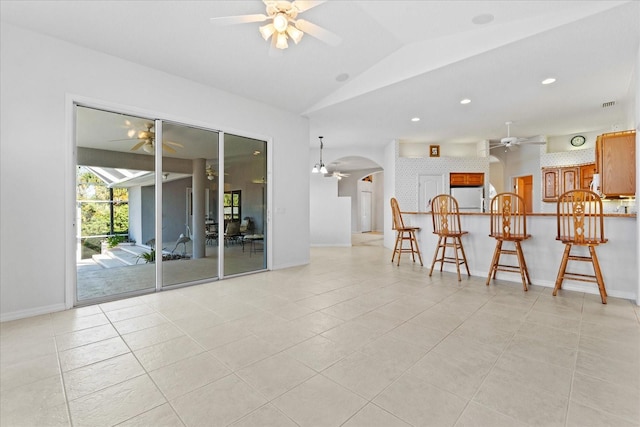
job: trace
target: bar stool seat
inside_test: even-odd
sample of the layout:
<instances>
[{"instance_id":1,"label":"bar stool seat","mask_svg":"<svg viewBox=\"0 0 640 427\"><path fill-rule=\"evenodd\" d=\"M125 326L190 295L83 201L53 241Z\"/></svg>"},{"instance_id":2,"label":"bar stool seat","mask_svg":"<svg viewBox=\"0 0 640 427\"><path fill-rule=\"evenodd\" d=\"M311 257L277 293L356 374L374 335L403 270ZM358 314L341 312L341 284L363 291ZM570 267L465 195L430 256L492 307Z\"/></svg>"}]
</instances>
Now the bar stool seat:
<instances>
[{"instance_id":1,"label":"bar stool seat","mask_svg":"<svg viewBox=\"0 0 640 427\"><path fill-rule=\"evenodd\" d=\"M402 252L411 253L413 261L415 263L415 256L417 253L421 267L423 264L421 254L416 236L416 232L420 231L420 227L405 226L396 198L391 198L390 202L392 211L393 221L393 228L397 233L393 252L391 262L393 262L397 253L398 257L397 262L398 267L400 263L400 259ZM405 240L409 242L409 248L406 248L404 244Z\"/></svg>"},{"instance_id":2,"label":"bar stool seat","mask_svg":"<svg viewBox=\"0 0 640 427\"><path fill-rule=\"evenodd\" d=\"M602 200L596 193L588 190L572 190L560 195L557 204L557 240L565 244L565 247L552 296L556 296L565 279L596 283L598 287L602 303L607 304L607 294L595 247L608 242L604 235L604 226ZM592 263L594 274L574 273L566 271L569 260ZM589 256L579 255L572 255L571 252L574 246L588 247Z\"/></svg>"},{"instance_id":3,"label":"bar stool seat","mask_svg":"<svg viewBox=\"0 0 640 427\"><path fill-rule=\"evenodd\" d=\"M456 265L458 280L461 282L460 265L464 264L468 276L470 276L468 265L461 237L469 232L461 230L458 202L454 197L446 194L442 194L433 198L431 204L433 227L433 233L439 236L429 275L431 277L436 263L440 262L440 271L442 272L444 263L452 263ZM446 256L446 248L453 249L453 256Z\"/></svg>"},{"instance_id":4,"label":"bar stool seat","mask_svg":"<svg viewBox=\"0 0 640 427\"><path fill-rule=\"evenodd\" d=\"M496 246L486 283L488 287L491 278L496 279L497 271L520 272L524 291L528 290L527 284L532 285L521 245L522 241L529 239L531 235L526 232L526 210L523 198L517 193L498 193L490 202L490 237L496 238ZM500 259L503 254L515 256L519 264L501 264ZM507 249L503 248L504 241L513 243L514 249Z\"/></svg>"}]
</instances>

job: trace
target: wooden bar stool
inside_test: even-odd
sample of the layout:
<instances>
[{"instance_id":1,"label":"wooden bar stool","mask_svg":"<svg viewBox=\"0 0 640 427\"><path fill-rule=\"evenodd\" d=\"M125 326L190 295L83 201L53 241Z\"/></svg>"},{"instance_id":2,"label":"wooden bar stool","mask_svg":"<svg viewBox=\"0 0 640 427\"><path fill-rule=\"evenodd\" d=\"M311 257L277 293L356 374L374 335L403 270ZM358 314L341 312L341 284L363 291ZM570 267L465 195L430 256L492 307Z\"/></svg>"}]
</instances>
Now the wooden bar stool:
<instances>
[{"instance_id":1,"label":"wooden bar stool","mask_svg":"<svg viewBox=\"0 0 640 427\"><path fill-rule=\"evenodd\" d=\"M433 225L433 233L438 235L438 242L434 255L429 275L431 277L435 264L441 262L440 271L442 272L444 263L452 263L456 265L458 281L461 281L460 266L463 263L469 277L470 274L461 238L467 231L461 231L459 210L457 200L452 196L445 194L441 194L432 199L431 206ZM447 248L451 248L454 252L454 256L447 257L445 253ZM438 257L440 250L442 252L439 258Z\"/></svg>"},{"instance_id":2,"label":"wooden bar stool","mask_svg":"<svg viewBox=\"0 0 640 427\"><path fill-rule=\"evenodd\" d=\"M488 286L492 277L495 279L497 271L520 272L524 291L528 290L527 284L532 285L521 246L521 242L531 237L527 232L526 227L526 212L524 200L517 193L498 193L491 201L490 206L490 237L496 238L496 245L491 265L486 284ZM500 258L503 254L516 256L518 262L518 266L507 264L500 264ZM503 242L513 242L515 249L503 249Z\"/></svg>"},{"instance_id":3,"label":"wooden bar stool","mask_svg":"<svg viewBox=\"0 0 640 427\"><path fill-rule=\"evenodd\" d=\"M596 252L595 247L608 241L604 235L604 226L602 204L601 198L594 192L587 190L572 190L560 195L557 204L557 239L566 245L553 292L553 296L557 296L557 290L561 289L564 279L584 281L597 284L603 305L607 303L607 294ZM578 261L591 263L594 270L594 275L566 272L568 261ZM572 246L588 246L589 256L571 255Z\"/></svg>"},{"instance_id":4,"label":"wooden bar stool","mask_svg":"<svg viewBox=\"0 0 640 427\"><path fill-rule=\"evenodd\" d=\"M397 200L395 198L391 198L391 206L393 218L393 227L397 232L397 236L395 242L394 249L391 261L393 262L396 255L398 255L397 264L399 267L401 253L406 252L410 252L415 263L415 256L417 253L421 266L423 265L421 255L415 233L421 229L418 227L409 227L405 226L399 207ZM405 249L404 245L404 241L409 241L410 247Z\"/></svg>"}]
</instances>

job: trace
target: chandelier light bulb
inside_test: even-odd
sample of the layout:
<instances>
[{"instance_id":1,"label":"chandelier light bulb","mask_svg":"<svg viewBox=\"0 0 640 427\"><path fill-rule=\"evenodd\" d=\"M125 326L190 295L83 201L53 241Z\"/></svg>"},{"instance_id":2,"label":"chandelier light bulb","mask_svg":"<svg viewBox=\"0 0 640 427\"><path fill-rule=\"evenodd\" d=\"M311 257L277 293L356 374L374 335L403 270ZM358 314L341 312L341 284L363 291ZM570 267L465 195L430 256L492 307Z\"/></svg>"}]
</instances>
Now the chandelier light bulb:
<instances>
[{"instance_id":1,"label":"chandelier light bulb","mask_svg":"<svg viewBox=\"0 0 640 427\"><path fill-rule=\"evenodd\" d=\"M302 36L305 34L294 26L288 26L286 30L286 33L291 37L295 44L298 44L302 38Z\"/></svg>"},{"instance_id":2,"label":"chandelier light bulb","mask_svg":"<svg viewBox=\"0 0 640 427\"><path fill-rule=\"evenodd\" d=\"M282 33L286 31L288 26L288 19L284 13L278 13L273 19L273 25L276 31L280 33Z\"/></svg>"},{"instance_id":3,"label":"chandelier light bulb","mask_svg":"<svg viewBox=\"0 0 640 427\"><path fill-rule=\"evenodd\" d=\"M320 169L320 173L327 174L328 172L324 164L322 164Z\"/></svg>"},{"instance_id":4,"label":"chandelier light bulb","mask_svg":"<svg viewBox=\"0 0 640 427\"><path fill-rule=\"evenodd\" d=\"M278 33L277 35L276 48L283 49L284 49L288 48L287 37L285 33Z\"/></svg>"},{"instance_id":5,"label":"chandelier light bulb","mask_svg":"<svg viewBox=\"0 0 640 427\"><path fill-rule=\"evenodd\" d=\"M315 164L312 170L312 173L319 173L319 168L317 163L316 166Z\"/></svg>"},{"instance_id":6,"label":"chandelier light bulb","mask_svg":"<svg viewBox=\"0 0 640 427\"><path fill-rule=\"evenodd\" d=\"M275 32L276 31L274 25L272 23L259 27L259 30L264 40L268 40Z\"/></svg>"}]
</instances>

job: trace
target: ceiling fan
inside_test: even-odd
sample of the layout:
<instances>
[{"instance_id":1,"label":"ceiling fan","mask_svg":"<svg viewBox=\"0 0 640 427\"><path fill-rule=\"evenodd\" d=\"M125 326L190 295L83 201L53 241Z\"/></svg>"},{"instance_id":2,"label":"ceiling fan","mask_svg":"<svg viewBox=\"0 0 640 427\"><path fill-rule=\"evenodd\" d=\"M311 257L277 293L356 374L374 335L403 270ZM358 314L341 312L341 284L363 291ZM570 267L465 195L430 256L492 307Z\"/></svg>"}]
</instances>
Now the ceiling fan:
<instances>
[{"instance_id":1,"label":"ceiling fan","mask_svg":"<svg viewBox=\"0 0 640 427\"><path fill-rule=\"evenodd\" d=\"M141 148L146 152L152 154L154 153L155 145L155 132L152 131L153 127L152 123L145 124L146 130L137 131L134 129L130 129L127 133L130 139L136 137L139 141L132 147L130 151L136 151ZM176 153L175 147L183 148L183 145L179 143L171 141L163 141L162 146L164 151L171 153ZM116 141L127 141L126 139L124 140L113 140Z\"/></svg>"},{"instance_id":2,"label":"ceiling fan","mask_svg":"<svg viewBox=\"0 0 640 427\"><path fill-rule=\"evenodd\" d=\"M516 137L510 135L510 126L513 122L507 121L505 123L507 127L507 136L503 138L498 141L491 141L490 149L501 147L508 149L518 146L522 144L534 144L541 145L546 144L547 140L545 135L539 135L527 138Z\"/></svg>"},{"instance_id":3,"label":"ceiling fan","mask_svg":"<svg viewBox=\"0 0 640 427\"><path fill-rule=\"evenodd\" d=\"M299 14L323 3L326 0L296 0L291 2L282 0L262 0L266 7L266 14L256 14L210 18L211 23L218 25L230 25L271 21L258 29L265 40L272 38L272 52L276 48L282 50L288 48L288 39L291 38L295 44L299 43L305 33L310 35L330 45L334 46L341 43L341 38L335 34L304 19L298 19Z\"/></svg>"},{"instance_id":4,"label":"ceiling fan","mask_svg":"<svg viewBox=\"0 0 640 427\"><path fill-rule=\"evenodd\" d=\"M349 177L350 175L351 174L343 173L342 173L338 171L334 171L324 175L330 177L334 177L340 180L344 177Z\"/></svg>"}]
</instances>

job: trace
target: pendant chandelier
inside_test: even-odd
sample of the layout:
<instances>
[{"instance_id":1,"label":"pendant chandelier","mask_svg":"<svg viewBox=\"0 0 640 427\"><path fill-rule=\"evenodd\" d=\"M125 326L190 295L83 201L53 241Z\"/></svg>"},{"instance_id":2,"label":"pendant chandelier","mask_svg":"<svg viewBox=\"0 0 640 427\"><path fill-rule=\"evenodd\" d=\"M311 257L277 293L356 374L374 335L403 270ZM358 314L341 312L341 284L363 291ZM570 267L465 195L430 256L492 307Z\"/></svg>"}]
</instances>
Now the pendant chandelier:
<instances>
[{"instance_id":1,"label":"pendant chandelier","mask_svg":"<svg viewBox=\"0 0 640 427\"><path fill-rule=\"evenodd\" d=\"M312 173L322 173L324 174L329 173L328 172L324 164L322 159L323 141L323 136L319 136L320 142L320 162L315 164L312 170Z\"/></svg>"}]
</instances>

